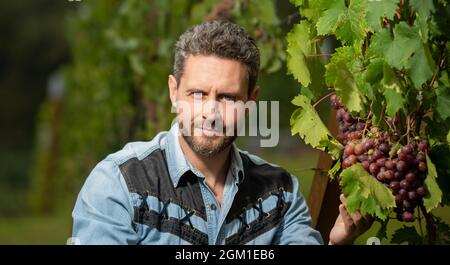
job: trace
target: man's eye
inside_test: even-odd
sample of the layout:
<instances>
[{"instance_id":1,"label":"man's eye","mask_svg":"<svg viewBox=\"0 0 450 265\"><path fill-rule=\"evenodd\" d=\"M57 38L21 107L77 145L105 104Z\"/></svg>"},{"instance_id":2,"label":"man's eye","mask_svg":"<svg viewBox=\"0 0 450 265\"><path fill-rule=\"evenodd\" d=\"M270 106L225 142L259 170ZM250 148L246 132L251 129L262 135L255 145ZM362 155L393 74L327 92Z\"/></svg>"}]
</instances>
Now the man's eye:
<instances>
[{"instance_id":1,"label":"man's eye","mask_svg":"<svg viewBox=\"0 0 450 265\"><path fill-rule=\"evenodd\" d=\"M204 93L202 92L194 92L193 91L192 96L200 98L203 97Z\"/></svg>"},{"instance_id":2,"label":"man's eye","mask_svg":"<svg viewBox=\"0 0 450 265\"><path fill-rule=\"evenodd\" d=\"M222 99L223 99L227 101L235 101L235 97L231 96L224 95L223 97L222 95Z\"/></svg>"}]
</instances>

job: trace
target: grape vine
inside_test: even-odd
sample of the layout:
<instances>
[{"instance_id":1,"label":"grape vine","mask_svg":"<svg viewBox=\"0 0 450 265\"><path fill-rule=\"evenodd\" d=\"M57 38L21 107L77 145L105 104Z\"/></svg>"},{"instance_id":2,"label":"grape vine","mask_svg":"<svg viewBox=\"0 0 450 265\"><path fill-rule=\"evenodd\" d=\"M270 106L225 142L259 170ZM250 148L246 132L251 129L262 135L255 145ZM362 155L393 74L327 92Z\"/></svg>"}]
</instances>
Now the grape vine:
<instances>
[{"instance_id":1,"label":"grape vine","mask_svg":"<svg viewBox=\"0 0 450 265\"><path fill-rule=\"evenodd\" d=\"M302 18L287 36L288 70L302 86L301 92L292 102L299 107L291 116L292 134L299 134L305 142L315 148L329 153L336 162L329 172L331 178L336 178L347 198L347 209L375 216L382 224L381 236L386 237L385 229L388 221L395 218L403 222L418 222L420 232L413 226L404 226L395 232L391 242L417 244L448 244L450 240L450 227L430 211L450 204L450 84L449 80L450 30L450 3L446 0L319 0L315 1L297 0L292 2L299 8ZM315 110L316 106L329 98L339 126L337 135L332 135ZM404 238L413 231L418 235L413 243ZM422 222L426 222L426 232L422 231Z\"/></svg>"}]
</instances>

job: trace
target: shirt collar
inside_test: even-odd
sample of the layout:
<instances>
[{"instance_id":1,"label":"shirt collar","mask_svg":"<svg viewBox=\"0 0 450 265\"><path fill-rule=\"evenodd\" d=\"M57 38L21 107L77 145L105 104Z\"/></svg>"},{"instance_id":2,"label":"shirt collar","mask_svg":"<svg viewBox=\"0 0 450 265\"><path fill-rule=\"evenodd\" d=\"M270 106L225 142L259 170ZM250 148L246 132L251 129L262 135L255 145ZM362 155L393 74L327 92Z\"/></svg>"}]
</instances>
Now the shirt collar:
<instances>
[{"instance_id":1,"label":"shirt collar","mask_svg":"<svg viewBox=\"0 0 450 265\"><path fill-rule=\"evenodd\" d=\"M186 172L191 171L196 175L203 178L203 175L196 169L195 169L185 157L180 145L179 140L179 130L178 123L174 123L171 128L167 134L166 139L166 146L165 148L169 173L172 179L175 188L178 184L178 183L181 178ZM244 177L244 172L242 159L238 148L237 148L233 142L231 150L231 161L230 166L231 172L238 186L243 181Z\"/></svg>"}]
</instances>

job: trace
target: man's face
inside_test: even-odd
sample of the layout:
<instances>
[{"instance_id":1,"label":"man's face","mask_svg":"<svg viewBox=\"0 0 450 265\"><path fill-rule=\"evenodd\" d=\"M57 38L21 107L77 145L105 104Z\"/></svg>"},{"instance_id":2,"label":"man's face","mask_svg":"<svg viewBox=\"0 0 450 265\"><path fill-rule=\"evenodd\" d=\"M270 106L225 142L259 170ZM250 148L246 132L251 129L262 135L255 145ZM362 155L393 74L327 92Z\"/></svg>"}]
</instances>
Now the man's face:
<instances>
[{"instance_id":1,"label":"man's face","mask_svg":"<svg viewBox=\"0 0 450 265\"><path fill-rule=\"evenodd\" d=\"M169 76L169 85L171 100L173 104L177 107L177 117L182 135L185 140L194 152L201 155L211 157L227 148L236 139L237 127L243 117L235 112L230 112L230 107L237 102L245 102L250 99L255 100L258 92L256 87L249 98L248 93L248 75L246 66L239 62L234 60L219 58L215 56L191 55L185 59L184 72L178 84L174 76Z\"/></svg>"}]
</instances>

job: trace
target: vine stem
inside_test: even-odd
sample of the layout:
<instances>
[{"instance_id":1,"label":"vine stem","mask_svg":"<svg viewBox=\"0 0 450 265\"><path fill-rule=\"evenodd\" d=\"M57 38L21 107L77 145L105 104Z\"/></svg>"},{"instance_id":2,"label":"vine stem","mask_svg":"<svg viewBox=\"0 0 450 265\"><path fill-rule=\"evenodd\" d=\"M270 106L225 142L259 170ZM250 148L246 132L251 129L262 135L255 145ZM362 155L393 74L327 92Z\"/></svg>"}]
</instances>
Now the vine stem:
<instances>
[{"instance_id":1,"label":"vine stem","mask_svg":"<svg viewBox=\"0 0 450 265\"><path fill-rule=\"evenodd\" d=\"M362 138L364 139L366 135L368 123L369 121L370 116L371 118L372 111L373 101L371 101L369 109L370 109L366 117L365 125L363 130L363 134Z\"/></svg>"},{"instance_id":2,"label":"vine stem","mask_svg":"<svg viewBox=\"0 0 450 265\"><path fill-rule=\"evenodd\" d=\"M317 101L313 104L313 109L315 109L317 105L325 99L329 97L334 94L335 94L334 90L333 92L331 92L323 96Z\"/></svg>"},{"instance_id":3,"label":"vine stem","mask_svg":"<svg viewBox=\"0 0 450 265\"><path fill-rule=\"evenodd\" d=\"M407 142L409 145L410 141L410 137L409 135L410 129L410 116L408 115L406 115L407 130L406 132Z\"/></svg>"}]
</instances>

